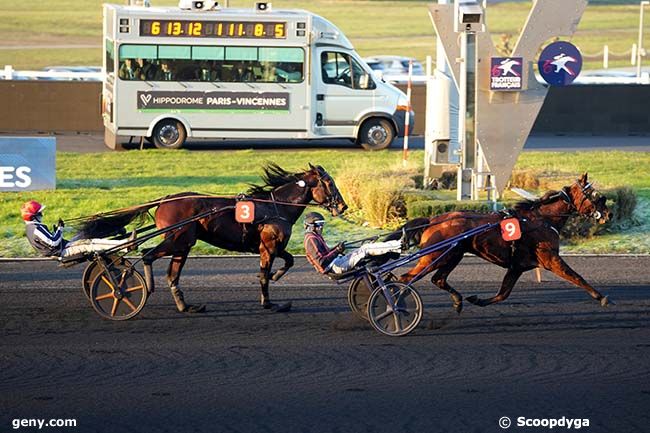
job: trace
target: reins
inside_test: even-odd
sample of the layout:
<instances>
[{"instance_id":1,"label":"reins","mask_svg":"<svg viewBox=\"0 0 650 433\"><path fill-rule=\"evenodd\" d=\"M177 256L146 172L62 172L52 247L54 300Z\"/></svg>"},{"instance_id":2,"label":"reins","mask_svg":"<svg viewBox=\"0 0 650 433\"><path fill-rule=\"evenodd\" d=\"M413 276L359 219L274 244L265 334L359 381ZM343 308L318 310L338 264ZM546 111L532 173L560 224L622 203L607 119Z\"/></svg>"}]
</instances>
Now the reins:
<instances>
[{"instance_id":1,"label":"reins","mask_svg":"<svg viewBox=\"0 0 650 433\"><path fill-rule=\"evenodd\" d=\"M187 195L170 198L165 198L137 205L118 209L91 215L72 218L66 220L66 222L84 221L99 218L108 217L141 209L159 206L165 203L192 198L205 199L218 199L243 200L264 203L270 203L277 205L300 207L305 207L321 204L309 202L305 204L280 201L273 199L266 199L250 197L240 193L233 195L213 195L209 194Z\"/></svg>"}]
</instances>

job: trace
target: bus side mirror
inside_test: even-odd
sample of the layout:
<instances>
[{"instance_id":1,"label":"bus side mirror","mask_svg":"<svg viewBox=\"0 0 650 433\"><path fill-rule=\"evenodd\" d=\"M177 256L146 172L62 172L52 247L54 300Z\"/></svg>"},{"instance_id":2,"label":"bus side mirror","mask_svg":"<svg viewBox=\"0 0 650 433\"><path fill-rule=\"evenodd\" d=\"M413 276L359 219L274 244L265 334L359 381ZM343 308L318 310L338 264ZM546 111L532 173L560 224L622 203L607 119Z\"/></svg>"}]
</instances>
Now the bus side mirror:
<instances>
[{"instance_id":1,"label":"bus side mirror","mask_svg":"<svg viewBox=\"0 0 650 433\"><path fill-rule=\"evenodd\" d=\"M369 85L369 75L366 73L364 73L361 77L360 75L359 84L359 88L362 89L368 89Z\"/></svg>"}]
</instances>

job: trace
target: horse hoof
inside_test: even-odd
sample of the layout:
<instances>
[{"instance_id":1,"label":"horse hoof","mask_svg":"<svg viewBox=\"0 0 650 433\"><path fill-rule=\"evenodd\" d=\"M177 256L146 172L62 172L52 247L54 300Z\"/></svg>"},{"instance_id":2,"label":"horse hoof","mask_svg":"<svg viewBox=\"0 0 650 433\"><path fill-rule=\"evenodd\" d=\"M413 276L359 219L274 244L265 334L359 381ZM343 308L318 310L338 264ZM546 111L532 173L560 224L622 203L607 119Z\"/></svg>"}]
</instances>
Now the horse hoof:
<instances>
[{"instance_id":1,"label":"horse hoof","mask_svg":"<svg viewBox=\"0 0 650 433\"><path fill-rule=\"evenodd\" d=\"M479 305L479 298L475 295L471 295L473 296L466 297L465 300L475 305Z\"/></svg>"},{"instance_id":2,"label":"horse hoof","mask_svg":"<svg viewBox=\"0 0 650 433\"><path fill-rule=\"evenodd\" d=\"M282 312L286 312L290 311L292 306L292 302L290 300L289 302L282 304L275 304L270 308L272 312L277 313Z\"/></svg>"},{"instance_id":3,"label":"horse hoof","mask_svg":"<svg viewBox=\"0 0 650 433\"><path fill-rule=\"evenodd\" d=\"M609 296L605 296L600 299L600 303L602 307L607 307L611 305L615 305L615 303L614 302L609 300L608 297Z\"/></svg>"},{"instance_id":4,"label":"horse hoof","mask_svg":"<svg viewBox=\"0 0 650 433\"><path fill-rule=\"evenodd\" d=\"M457 314L460 315L462 311L463 307L463 303L461 302L457 303L454 303L453 307Z\"/></svg>"},{"instance_id":5,"label":"horse hoof","mask_svg":"<svg viewBox=\"0 0 650 433\"><path fill-rule=\"evenodd\" d=\"M204 313L206 310L206 305L189 305L181 312L186 313L192 314L199 313Z\"/></svg>"}]
</instances>

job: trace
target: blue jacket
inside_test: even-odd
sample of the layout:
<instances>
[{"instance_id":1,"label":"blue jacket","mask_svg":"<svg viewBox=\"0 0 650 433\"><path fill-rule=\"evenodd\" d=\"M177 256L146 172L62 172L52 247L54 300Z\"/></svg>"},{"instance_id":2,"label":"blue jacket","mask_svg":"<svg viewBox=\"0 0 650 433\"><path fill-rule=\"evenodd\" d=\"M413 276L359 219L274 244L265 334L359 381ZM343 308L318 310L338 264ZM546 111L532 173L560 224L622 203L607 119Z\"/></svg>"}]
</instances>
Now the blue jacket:
<instances>
[{"instance_id":1,"label":"blue jacket","mask_svg":"<svg viewBox=\"0 0 650 433\"><path fill-rule=\"evenodd\" d=\"M49 231L46 225L36 221L28 221L26 224L26 235L30 244L43 256L60 256L62 249L66 247L67 241L63 237L61 227L57 228L54 234Z\"/></svg>"}]
</instances>

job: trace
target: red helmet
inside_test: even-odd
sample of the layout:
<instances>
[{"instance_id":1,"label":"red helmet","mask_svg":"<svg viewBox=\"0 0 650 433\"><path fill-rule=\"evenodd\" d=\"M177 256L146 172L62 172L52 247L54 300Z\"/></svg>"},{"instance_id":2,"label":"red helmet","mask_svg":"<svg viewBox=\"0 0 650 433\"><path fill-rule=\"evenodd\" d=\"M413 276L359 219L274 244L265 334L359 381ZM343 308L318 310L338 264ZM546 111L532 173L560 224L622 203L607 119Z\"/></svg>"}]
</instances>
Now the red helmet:
<instances>
[{"instance_id":1,"label":"red helmet","mask_svg":"<svg viewBox=\"0 0 650 433\"><path fill-rule=\"evenodd\" d=\"M33 217L41 212L45 207L38 202L33 200L24 203L21 207L21 215L24 221L30 221Z\"/></svg>"}]
</instances>

